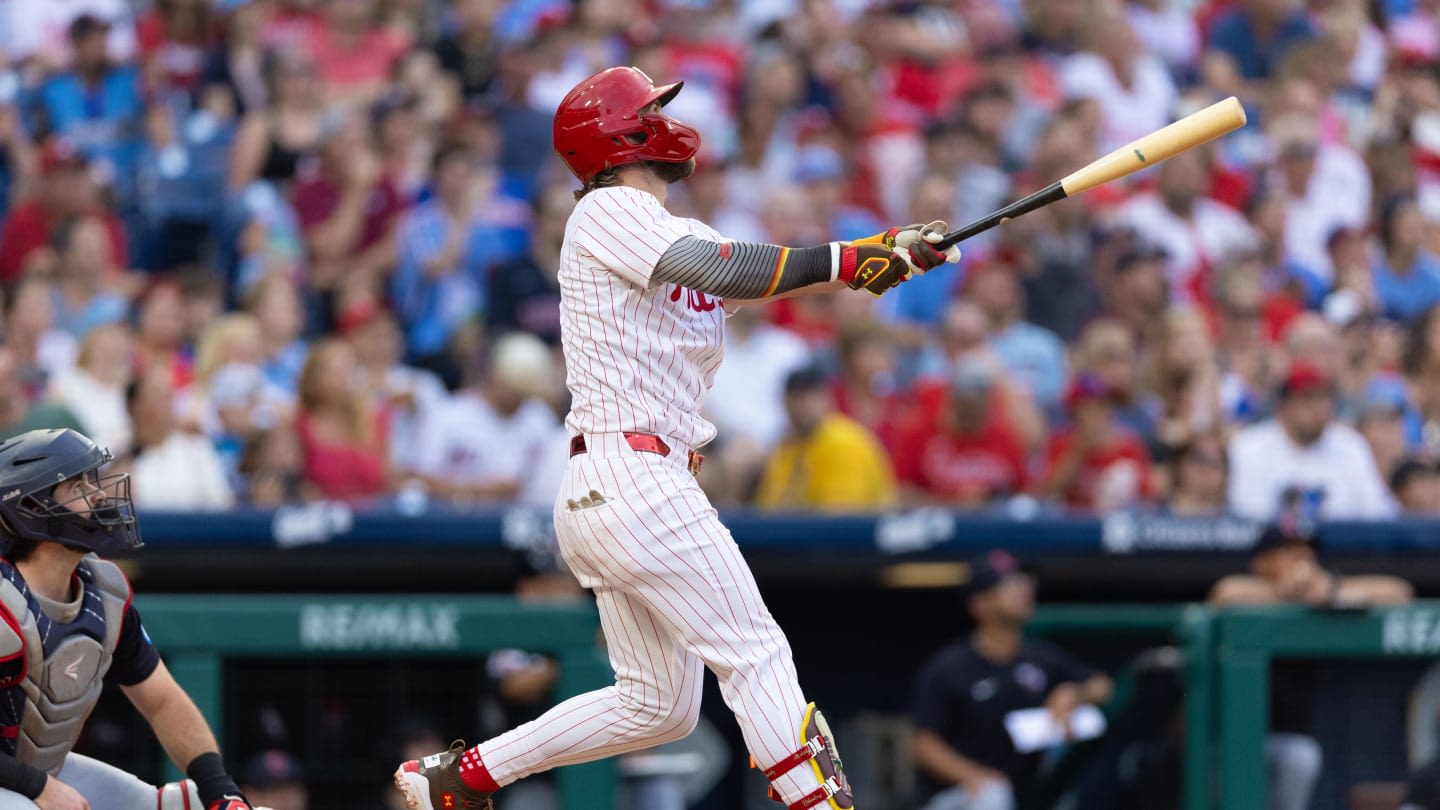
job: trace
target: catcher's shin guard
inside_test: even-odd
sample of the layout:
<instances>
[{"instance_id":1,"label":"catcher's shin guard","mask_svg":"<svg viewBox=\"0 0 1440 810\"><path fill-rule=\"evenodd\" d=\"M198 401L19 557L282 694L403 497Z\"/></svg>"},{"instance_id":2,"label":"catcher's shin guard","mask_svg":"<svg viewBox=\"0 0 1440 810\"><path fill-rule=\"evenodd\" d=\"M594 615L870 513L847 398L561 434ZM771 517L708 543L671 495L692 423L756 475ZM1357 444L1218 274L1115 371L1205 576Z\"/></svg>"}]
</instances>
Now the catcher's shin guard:
<instances>
[{"instance_id":1,"label":"catcher's shin guard","mask_svg":"<svg viewBox=\"0 0 1440 810\"><path fill-rule=\"evenodd\" d=\"M787 805L788 810L808 810L815 807L825 806L837 810L853 810L854 804L852 792L844 773L843 763L839 755L832 731L822 714L812 702L807 705L801 726L800 736L801 748L776 764L762 771L772 785L768 793L773 800L784 802L782 798L773 786L775 780L797 767L809 764L821 786L792 804Z\"/></svg>"}]
</instances>

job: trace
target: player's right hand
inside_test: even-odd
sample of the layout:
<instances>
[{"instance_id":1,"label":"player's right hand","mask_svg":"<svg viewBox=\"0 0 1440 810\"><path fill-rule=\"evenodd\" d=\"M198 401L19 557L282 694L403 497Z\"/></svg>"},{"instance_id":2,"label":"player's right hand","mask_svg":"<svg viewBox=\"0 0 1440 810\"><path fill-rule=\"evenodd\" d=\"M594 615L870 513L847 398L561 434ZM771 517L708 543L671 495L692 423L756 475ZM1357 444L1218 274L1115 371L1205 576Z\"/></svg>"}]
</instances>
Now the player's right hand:
<instances>
[{"instance_id":1,"label":"player's right hand","mask_svg":"<svg viewBox=\"0 0 1440 810\"><path fill-rule=\"evenodd\" d=\"M838 279L854 290L863 289L878 296L907 279L912 269L905 259L894 250L882 244L864 243L840 244Z\"/></svg>"},{"instance_id":2,"label":"player's right hand","mask_svg":"<svg viewBox=\"0 0 1440 810\"><path fill-rule=\"evenodd\" d=\"M40 795L35 798L34 802L40 810L90 810L90 804L77 790L53 776L49 776Z\"/></svg>"}]
</instances>

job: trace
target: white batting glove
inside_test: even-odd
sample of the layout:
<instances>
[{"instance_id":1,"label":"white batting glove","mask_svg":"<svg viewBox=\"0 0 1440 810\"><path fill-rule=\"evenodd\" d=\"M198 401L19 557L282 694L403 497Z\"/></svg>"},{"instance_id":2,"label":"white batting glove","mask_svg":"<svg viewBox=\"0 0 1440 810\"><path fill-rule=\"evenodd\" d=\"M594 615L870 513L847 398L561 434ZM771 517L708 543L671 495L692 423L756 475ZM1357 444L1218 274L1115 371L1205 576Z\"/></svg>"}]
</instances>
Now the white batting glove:
<instances>
[{"instance_id":1,"label":"white batting glove","mask_svg":"<svg viewBox=\"0 0 1440 810\"><path fill-rule=\"evenodd\" d=\"M937 220L916 228L907 228L894 234L895 252L901 256L909 267L912 275L920 275L944 263L959 263L962 254L957 246L951 246L942 251L937 250L929 245L941 241L949 230L948 223L942 220Z\"/></svg>"}]
</instances>

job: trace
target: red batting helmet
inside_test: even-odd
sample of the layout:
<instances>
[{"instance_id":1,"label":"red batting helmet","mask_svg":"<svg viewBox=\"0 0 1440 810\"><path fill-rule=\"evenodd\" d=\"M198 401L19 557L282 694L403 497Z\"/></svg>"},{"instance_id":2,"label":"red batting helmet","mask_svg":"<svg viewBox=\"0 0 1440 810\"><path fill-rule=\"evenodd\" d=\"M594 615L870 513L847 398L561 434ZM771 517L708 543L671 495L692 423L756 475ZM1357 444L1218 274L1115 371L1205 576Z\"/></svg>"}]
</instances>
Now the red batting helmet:
<instances>
[{"instance_id":1,"label":"red batting helmet","mask_svg":"<svg viewBox=\"0 0 1440 810\"><path fill-rule=\"evenodd\" d=\"M554 147L571 171L584 183L589 183L596 174L613 167L644 161L682 163L696 155L701 138L694 129L660 113L640 114L640 110L652 103L668 104L680 91L683 81L657 86L645 73L635 67L612 67L583 80L566 95L557 109L553 127Z\"/></svg>"}]
</instances>

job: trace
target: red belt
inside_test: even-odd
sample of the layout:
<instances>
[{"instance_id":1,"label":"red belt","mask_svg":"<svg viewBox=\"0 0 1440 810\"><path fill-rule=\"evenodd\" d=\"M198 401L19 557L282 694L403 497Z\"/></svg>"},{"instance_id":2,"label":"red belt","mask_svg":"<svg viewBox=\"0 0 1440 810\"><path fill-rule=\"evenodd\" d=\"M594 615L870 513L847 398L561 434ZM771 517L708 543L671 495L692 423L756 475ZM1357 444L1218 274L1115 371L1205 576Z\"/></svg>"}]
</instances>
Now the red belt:
<instances>
[{"instance_id":1,"label":"red belt","mask_svg":"<svg viewBox=\"0 0 1440 810\"><path fill-rule=\"evenodd\" d=\"M670 453L670 448L666 442L657 435L647 433L629 432L624 432L623 435L627 443L634 451L652 453L668 457ZM587 446L583 435L577 435L571 438L569 455L573 456L587 452ZM688 470L695 476L698 472L705 457L701 454L691 451L687 451Z\"/></svg>"}]
</instances>

